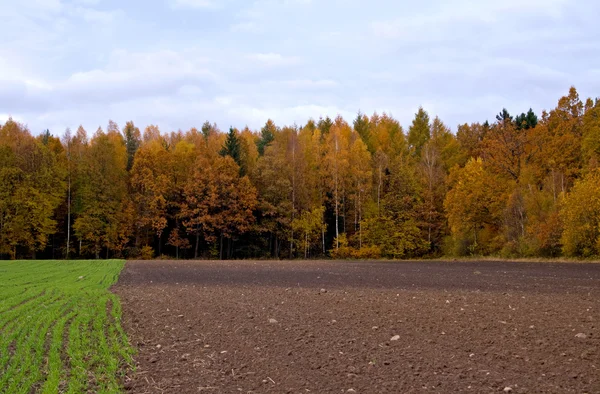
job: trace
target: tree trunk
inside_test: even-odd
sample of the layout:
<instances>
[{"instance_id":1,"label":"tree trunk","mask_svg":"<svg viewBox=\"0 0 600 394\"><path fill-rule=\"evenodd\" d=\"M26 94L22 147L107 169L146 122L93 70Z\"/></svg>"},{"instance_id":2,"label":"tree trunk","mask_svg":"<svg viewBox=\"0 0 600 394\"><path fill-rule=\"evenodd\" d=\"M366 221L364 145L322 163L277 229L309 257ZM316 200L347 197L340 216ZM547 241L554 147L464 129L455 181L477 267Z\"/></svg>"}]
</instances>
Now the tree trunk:
<instances>
[{"instance_id":1,"label":"tree trunk","mask_svg":"<svg viewBox=\"0 0 600 394\"><path fill-rule=\"evenodd\" d=\"M158 248L159 256L163 255L162 254L162 242L161 240L162 236L162 232L161 232L158 237L158 245L159 243Z\"/></svg>"},{"instance_id":2,"label":"tree trunk","mask_svg":"<svg viewBox=\"0 0 600 394\"><path fill-rule=\"evenodd\" d=\"M308 231L305 235L305 251L304 258L306 259L308 256Z\"/></svg>"},{"instance_id":3,"label":"tree trunk","mask_svg":"<svg viewBox=\"0 0 600 394\"><path fill-rule=\"evenodd\" d=\"M380 205L380 201L382 182L382 169L380 165L378 168L378 183L377 196L378 216L382 215L381 214Z\"/></svg>"},{"instance_id":4,"label":"tree trunk","mask_svg":"<svg viewBox=\"0 0 600 394\"><path fill-rule=\"evenodd\" d=\"M321 230L322 234L322 245L323 255L327 254L326 253L325 240L325 230L323 225Z\"/></svg>"},{"instance_id":5,"label":"tree trunk","mask_svg":"<svg viewBox=\"0 0 600 394\"><path fill-rule=\"evenodd\" d=\"M358 197L355 201L354 221L354 226L355 224L354 231L355 233L358 229L358 209L360 197L360 190L358 193ZM360 184L358 187L360 188Z\"/></svg>"},{"instance_id":6,"label":"tree trunk","mask_svg":"<svg viewBox=\"0 0 600 394\"><path fill-rule=\"evenodd\" d=\"M358 222L359 240L359 249L363 248L362 247L362 211L361 213L362 208L360 202L359 203L359 215Z\"/></svg>"},{"instance_id":7,"label":"tree trunk","mask_svg":"<svg viewBox=\"0 0 600 394\"><path fill-rule=\"evenodd\" d=\"M220 238L220 250L219 259L222 260L223 260L223 236L221 233Z\"/></svg>"},{"instance_id":8,"label":"tree trunk","mask_svg":"<svg viewBox=\"0 0 600 394\"><path fill-rule=\"evenodd\" d=\"M269 251L270 257L274 256L273 249L273 236L272 232L269 232Z\"/></svg>"},{"instance_id":9,"label":"tree trunk","mask_svg":"<svg viewBox=\"0 0 600 394\"><path fill-rule=\"evenodd\" d=\"M196 240L195 244L194 259L196 259L198 258L199 240L199 230L197 227L196 232Z\"/></svg>"},{"instance_id":10,"label":"tree trunk","mask_svg":"<svg viewBox=\"0 0 600 394\"><path fill-rule=\"evenodd\" d=\"M343 220L342 229L342 233L346 234L346 207L345 194L345 190L344 193L342 197L342 216Z\"/></svg>"}]
</instances>

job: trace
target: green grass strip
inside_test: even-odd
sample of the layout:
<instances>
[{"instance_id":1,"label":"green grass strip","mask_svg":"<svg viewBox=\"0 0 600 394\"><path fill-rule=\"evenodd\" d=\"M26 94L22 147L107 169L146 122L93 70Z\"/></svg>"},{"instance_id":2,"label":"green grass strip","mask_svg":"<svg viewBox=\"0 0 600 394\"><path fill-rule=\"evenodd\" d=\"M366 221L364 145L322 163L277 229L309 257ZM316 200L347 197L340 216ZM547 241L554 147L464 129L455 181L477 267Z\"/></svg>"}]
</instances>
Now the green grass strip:
<instances>
[{"instance_id":1,"label":"green grass strip","mask_svg":"<svg viewBox=\"0 0 600 394\"><path fill-rule=\"evenodd\" d=\"M121 308L118 298L108 290L115 283L125 263L119 260L101 261L0 261L0 365L0 393L28 393L32 392L51 393L63 392L76 393L88 392L115 393L122 391L121 385L124 369L132 366L133 350L121 325Z\"/></svg>"}]
</instances>

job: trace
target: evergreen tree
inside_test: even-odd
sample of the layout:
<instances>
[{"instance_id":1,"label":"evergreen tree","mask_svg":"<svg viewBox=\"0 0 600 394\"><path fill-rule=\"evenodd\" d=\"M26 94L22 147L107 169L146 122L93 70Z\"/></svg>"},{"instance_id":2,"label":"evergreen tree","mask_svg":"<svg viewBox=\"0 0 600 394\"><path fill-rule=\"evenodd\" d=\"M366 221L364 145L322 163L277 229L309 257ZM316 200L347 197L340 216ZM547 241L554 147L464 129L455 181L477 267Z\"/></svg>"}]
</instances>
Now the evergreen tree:
<instances>
[{"instance_id":1,"label":"evergreen tree","mask_svg":"<svg viewBox=\"0 0 600 394\"><path fill-rule=\"evenodd\" d=\"M319 120L317 124L317 126L321 132L321 134L323 137L327 134L328 134L333 124L333 122L329 116L328 115L325 119L321 118Z\"/></svg>"},{"instance_id":2,"label":"evergreen tree","mask_svg":"<svg viewBox=\"0 0 600 394\"><path fill-rule=\"evenodd\" d=\"M530 107L528 112L516 116L515 121L517 130L526 130L531 129L537 126L538 120L537 116Z\"/></svg>"},{"instance_id":3,"label":"evergreen tree","mask_svg":"<svg viewBox=\"0 0 600 394\"><path fill-rule=\"evenodd\" d=\"M241 149L241 144L240 139L236 130L232 127L230 127L230 131L227 135L224 145L220 152L220 156L224 157L228 156L232 157L235 162L240 166L240 174L243 175L245 174L245 170L242 166Z\"/></svg>"},{"instance_id":4,"label":"evergreen tree","mask_svg":"<svg viewBox=\"0 0 600 394\"><path fill-rule=\"evenodd\" d=\"M503 108L501 112L497 115L496 114L496 119L499 123L503 123L507 121L510 122L514 121L513 120L513 118L507 110L506 108Z\"/></svg>"},{"instance_id":5,"label":"evergreen tree","mask_svg":"<svg viewBox=\"0 0 600 394\"><path fill-rule=\"evenodd\" d=\"M272 120L269 119L261 130L259 139L256 144L258 149L259 156L263 156L266 148L268 146L272 143L275 137L275 133L277 132L277 128Z\"/></svg>"}]
</instances>

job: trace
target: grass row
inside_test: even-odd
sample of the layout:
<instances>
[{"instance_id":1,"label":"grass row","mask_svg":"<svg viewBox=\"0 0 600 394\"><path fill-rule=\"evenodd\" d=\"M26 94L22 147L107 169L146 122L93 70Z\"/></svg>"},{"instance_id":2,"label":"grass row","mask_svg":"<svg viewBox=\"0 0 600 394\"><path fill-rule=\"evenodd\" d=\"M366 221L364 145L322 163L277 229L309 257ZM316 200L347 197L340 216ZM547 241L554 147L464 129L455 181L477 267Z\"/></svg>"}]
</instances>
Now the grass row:
<instances>
[{"instance_id":1,"label":"grass row","mask_svg":"<svg viewBox=\"0 0 600 394\"><path fill-rule=\"evenodd\" d=\"M124 261L110 260L103 261L0 261L0 393L28 393L32 392L51 393L63 392L74 393L90 392L113 393L121 391L122 374L132 362L133 351L120 324L121 312L118 298L107 290L115 282L124 265Z\"/></svg>"}]
</instances>

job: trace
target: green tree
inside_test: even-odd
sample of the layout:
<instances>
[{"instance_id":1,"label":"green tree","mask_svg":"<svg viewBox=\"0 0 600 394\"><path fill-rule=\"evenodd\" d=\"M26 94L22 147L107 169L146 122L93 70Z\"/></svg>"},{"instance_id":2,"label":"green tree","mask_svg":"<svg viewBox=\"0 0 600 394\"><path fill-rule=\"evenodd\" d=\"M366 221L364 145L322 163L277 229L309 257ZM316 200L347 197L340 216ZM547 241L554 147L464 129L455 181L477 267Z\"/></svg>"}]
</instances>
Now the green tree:
<instances>
[{"instance_id":1,"label":"green tree","mask_svg":"<svg viewBox=\"0 0 600 394\"><path fill-rule=\"evenodd\" d=\"M266 147L270 145L273 141L278 130L278 129L272 120L269 119L261 130L259 140L258 138L257 144L258 152L259 156L263 156L265 152Z\"/></svg>"},{"instance_id":2,"label":"green tree","mask_svg":"<svg viewBox=\"0 0 600 394\"><path fill-rule=\"evenodd\" d=\"M333 122L329 116L328 115L325 119L321 118L319 120L317 123L317 126L321 133L322 137L324 137L328 134L330 130L333 125Z\"/></svg>"},{"instance_id":3,"label":"green tree","mask_svg":"<svg viewBox=\"0 0 600 394\"><path fill-rule=\"evenodd\" d=\"M231 126L223 147L219 153L222 157L229 156L240 166L240 174L243 175L245 174L245 170L242 166L242 151L240 139L237 131Z\"/></svg>"},{"instance_id":4,"label":"green tree","mask_svg":"<svg viewBox=\"0 0 600 394\"><path fill-rule=\"evenodd\" d=\"M140 146L141 142L141 135L140 130L136 127L132 121L128 121L123 131L127 153L127 171L130 171L133 167L135 155Z\"/></svg>"},{"instance_id":5,"label":"green tree","mask_svg":"<svg viewBox=\"0 0 600 394\"><path fill-rule=\"evenodd\" d=\"M409 147L414 154L418 157L420 157L422 148L431 137L430 120L428 113L420 106L419 109L415 116L409 129L408 140Z\"/></svg>"},{"instance_id":6,"label":"green tree","mask_svg":"<svg viewBox=\"0 0 600 394\"><path fill-rule=\"evenodd\" d=\"M505 124L512 123L513 119L513 118L507 110L506 108L503 108L501 112L495 116L498 123L503 124Z\"/></svg>"},{"instance_id":7,"label":"green tree","mask_svg":"<svg viewBox=\"0 0 600 394\"><path fill-rule=\"evenodd\" d=\"M518 130L525 129L525 130L535 128L538 123L538 118L531 108L527 113L523 113L515 118L515 125Z\"/></svg>"}]
</instances>

